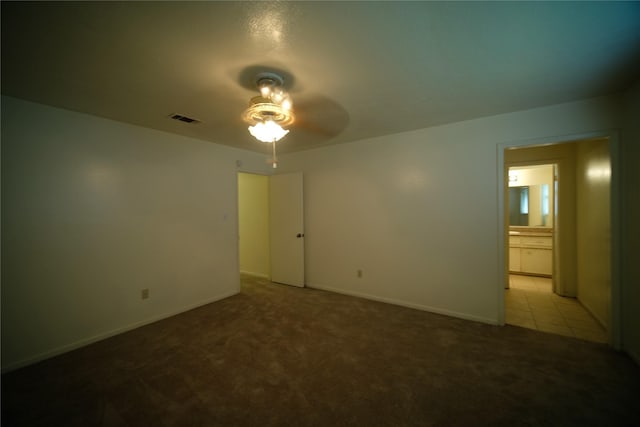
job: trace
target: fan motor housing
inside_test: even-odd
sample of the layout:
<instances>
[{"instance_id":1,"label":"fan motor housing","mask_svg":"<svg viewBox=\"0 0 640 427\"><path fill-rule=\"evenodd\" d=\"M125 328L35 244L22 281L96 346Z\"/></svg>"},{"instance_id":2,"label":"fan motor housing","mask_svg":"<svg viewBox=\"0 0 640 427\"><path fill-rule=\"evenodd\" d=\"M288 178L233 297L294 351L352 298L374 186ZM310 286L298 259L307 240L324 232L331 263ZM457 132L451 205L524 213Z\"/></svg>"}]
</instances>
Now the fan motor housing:
<instances>
[{"instance_id":1,"label":"fan motor housing","mask_svg":"<svg viewBox=\"0 0 640 427\"><path fill-rule=\"evenodd\" d=\"M256 96L251 99L250 106L243 114L243 120L252 125L269 120L274 122L283 127L289 126L294 123L295 117L290 110L286 110L280 105L276 104L261 96Z\"/></svg>"}]
</instances>

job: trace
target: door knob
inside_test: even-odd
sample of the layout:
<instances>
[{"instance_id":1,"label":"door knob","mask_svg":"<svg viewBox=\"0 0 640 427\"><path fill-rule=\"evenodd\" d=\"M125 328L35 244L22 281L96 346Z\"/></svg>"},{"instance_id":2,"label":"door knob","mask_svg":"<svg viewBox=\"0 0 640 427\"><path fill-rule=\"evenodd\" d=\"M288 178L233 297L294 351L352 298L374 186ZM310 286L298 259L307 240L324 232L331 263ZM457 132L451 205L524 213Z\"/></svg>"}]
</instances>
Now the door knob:
<instances>
[{"instance_id":1,"label":"door knob","mask_svg":"<svg viewBox=\"0 0 640 427\"><path fill-rule=\"evenodd\" d=\"M296 237L299 238L304 237L304 234L302 233L298 233Z\"/></svg>"}]
</instances>

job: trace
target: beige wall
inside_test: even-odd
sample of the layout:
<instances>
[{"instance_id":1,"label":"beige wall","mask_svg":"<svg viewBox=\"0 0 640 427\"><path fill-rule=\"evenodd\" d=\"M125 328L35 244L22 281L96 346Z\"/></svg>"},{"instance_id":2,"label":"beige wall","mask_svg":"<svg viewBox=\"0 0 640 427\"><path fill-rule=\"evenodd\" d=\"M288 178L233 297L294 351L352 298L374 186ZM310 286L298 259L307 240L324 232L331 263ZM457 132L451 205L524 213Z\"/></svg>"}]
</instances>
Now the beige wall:
<instances>
[{"instance_id":1,"label":"beige wall","mask_svg":"<svg viewBox=\"0 0 640 427\"><path fill-rule=\"evenodd\" d=\"M527 185L546 184L551 186L553 183L553 165L540 165L521 168L517 168L518 180L514 182L509 182L509 186Z\"/></svg>"},{"instance_id":2,"label":"beige wall","mask_svg":"<svg viewBox=\"0 0 640 427\"><path fill-rule=\"evenodd\" d=\"M580 301L599 321L607 330L610 325L611 287L611 225L610 206L611 164L608 140L597 139L578 143L576 153L576 186L577 286L577 296Z\"/></svg>"},{"instance_id":3,"label":"beige wall","mask_svg":"<svg viewBox=\"0 0 640 427\"><path fill-rule=\"evenodd\" d=\"M239 292L237 236L237 215L236 160L247 166L258 170L265 163L262 155L2 96L2 368L11 369L184 310ZM141 291L149 288L150 299L141 300Z\"/></svg>"},{"instance_id":4,"label":"beige wall","mask_svg":"<svg viewBox=\"0 0 640 427\"><path fill-rule=\"evenodd\" d=\"M269 222L269 176L244 173L238 173L239 215L240 272L268 278L270 277Z\"/></svg>"},{"instance_id":5,"label":"beige wall","mask_svg":"<svg viewBox=\"0 0 640 427\"><path fill-rule=\"evenodd\" d=\"M553 175L553 165L536 165L536 166L513 169L511 167L509 173L517 173L518 178L516 182L509 181L509 187L522 186L531 186L529 189L529 203L530 207L529 216L529 226L541 226L543 222L542 202L541 197L542 196L540 185L547 184L549 191L549 213L546 218L544 226L552 228L553 224L554 176Z\"/></svg>"}]
</instances>

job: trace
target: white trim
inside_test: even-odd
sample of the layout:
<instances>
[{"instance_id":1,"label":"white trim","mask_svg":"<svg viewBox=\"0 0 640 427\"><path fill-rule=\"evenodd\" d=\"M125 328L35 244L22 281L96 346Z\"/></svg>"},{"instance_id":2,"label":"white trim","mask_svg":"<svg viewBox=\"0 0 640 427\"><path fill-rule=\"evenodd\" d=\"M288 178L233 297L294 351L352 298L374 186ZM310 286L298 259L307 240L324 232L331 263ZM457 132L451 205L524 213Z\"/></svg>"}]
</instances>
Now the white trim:
<instances>
[{"instance_id":1,"label":"white trim","mask_svg":"<svg viewBox=\"0 0 640 427\"><path fill-rule=\"evenodd\" d=\"M3 374L65 353L91 344L138 328L200 307L229 297L238 294L238 290L224 293L195 304L188 305L179 309L119 328L68 344L13 363L7 366L3 366L1 370Z\"/></svg>"},{"instance_id":2,"label":"white trim","mask_svg":"<svg viewBox=\"0 0 640 427\"><path fill-rule=\"evenodd\" d=\"M506 261L509 241L507 240L508 232L507 230L508 226L505 217L505 187L508 183L508 173L505 167L504 154L507 145L503 143L497 145L497 166L498 170L497 177L498 184L497 197L497 228L498 232L497 241L497 251L498 257L496 277L503 279L497 281L497 305L498 309L497 316L498 325L505 326L505 298L504 300L505 289L509 289L509 273Z\"/></svg>"},{"instance_id":3,"label":"white trim","mask_svg":"<svg viewBox=\"0 0 640 427\"><path fill-rule=\"evenodd\" d=\"M350 291L322 285L318 284L306 284L308 288L332 292L345 295L362 298L375 301L404 307L433 313L461 319L483 323L493 325L499 325L498 321L495 319L486 318L448 310L439 309L434 307L417 304L395 299L387 298L365 293Z\"/></svg>"}]
</instances>

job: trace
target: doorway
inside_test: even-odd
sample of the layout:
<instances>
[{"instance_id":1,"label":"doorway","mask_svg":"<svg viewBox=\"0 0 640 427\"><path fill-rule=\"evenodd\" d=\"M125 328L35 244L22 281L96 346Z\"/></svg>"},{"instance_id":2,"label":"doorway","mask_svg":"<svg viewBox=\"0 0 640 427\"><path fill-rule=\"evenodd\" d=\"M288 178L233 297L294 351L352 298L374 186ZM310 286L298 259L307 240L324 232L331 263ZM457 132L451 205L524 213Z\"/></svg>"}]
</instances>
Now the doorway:
<instances>
[{"instance_id":1,"label":"doorway","mask_svg":"<svg viewBox=\"0 0 640 427\"><path fill-rule=\"evenodd\" d=\"M612 189L611 178L611 138L601 137L562 143L507 148L504 152L503 163L505 171L504 213L505 235L505 283L509 289L504 290L505 312L505 323L600 342L612 342L612 290L613 276L611 257L613 244L611 232ZM506 242L526 239L522 232L543 231L526 225L509 226L509 219L509 174L511 167L522 168L537 166L543 163L552 163L556 165L551 191L555 191L554 204L552 275L516 270L517 275L512 274L515 254L517 248ZM531 197L531 191L519 191L521 202ZM517 213L521 219L532 214L526 208ZM539 259L545 247L533 247Z\"/></svg>"},{"instance_id":2,"label":"doorway","mask_svg":"<svg viewBox=\"0 0 640 427\"><path fill-rule=\"evenodd\" d=\"M269 214L269 176L249 173L238 173L238 224L239 240L239 266L241 274L267 279L270 279L270 253Z\"/></svg>"},{"instance_id":3,"label":"doorway","mask_svg":"<svg viewBox=\"0 0 640 427\"><path fill-rule=\"evenodd\" d=\"M304 232L303 209L303 188L302 173L289 173L270 176L238 172L238 202L239 268L241 275L256 277L291 286L304 287Z\"/></svg>"},{"instance_id":4,"label":"doorway","mask_svg":"<svg viewBox=\"0 0 640 427\"><path fill-rule=\"evenodd\" d=\"M509 274L521 275L542 276L550 279L554 292L556 288L553 284L554 248L554 226L557 221L555 208L557 193L555 188L557 164L532 164L528 165L508 166L508 193L507 197L508 209L509 241Z\"/></svg>"}]
</instances>

